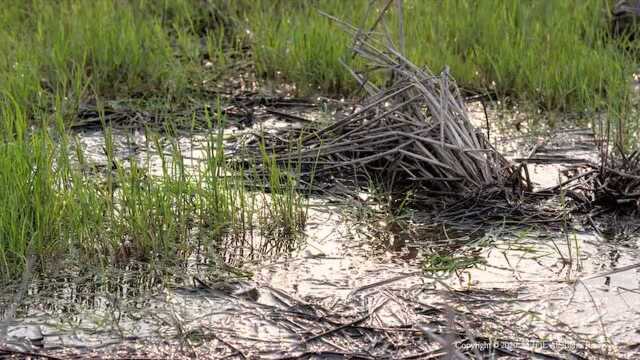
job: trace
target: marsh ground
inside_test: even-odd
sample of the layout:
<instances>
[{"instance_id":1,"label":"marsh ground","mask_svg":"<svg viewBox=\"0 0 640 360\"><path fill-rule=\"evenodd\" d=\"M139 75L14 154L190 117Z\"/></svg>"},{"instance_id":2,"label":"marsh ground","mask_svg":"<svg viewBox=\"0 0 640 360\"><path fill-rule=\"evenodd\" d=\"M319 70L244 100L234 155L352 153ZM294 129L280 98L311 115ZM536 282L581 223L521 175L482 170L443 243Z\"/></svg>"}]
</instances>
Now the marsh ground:
<instances>
[{"instance_id":1,"label":"marsh ground","mask_svg":"<svg viewBox=\"0 0 640 360\"><path fill-rule=\"evenodd\" d=\"M563 199L540 205L561 215L551 224L496 219L475 226L407 208L400 215L385 208L384 197L372 190L346 200L299 190L295 169L273 165L267 175L246 186L254 167L232 165L238 144L263 131L282 132L310 121L325 123L358 101L357 86L339 62L351 40L320 10L364 27L367 1L243 2L175 0L161 3L101 0L94 2L10 2L1 12L0 115L3 124L0 157L0 273L3 289L0 355L29 356L42 351L50 357L91 356L334 358L535 357L634 357L638 350L638 241L634 219L611 215L588 223L565 215ZM469 98L485 100L468 104L473 122L488 135L491 143L511 159L525 158L536 144L539 163L531 166L531 176L538 189L554 185L576 169L576 159L598 161L597 140L608 134L633 150L637 126L631 75L636 67L634 43L608 36L609 1L588 0L578 8L571 1L539 2L453 0L440 2L404 1L406 53L416 64L438 69L447 64ZM393 18L386 26L395 34L398 25ZM503 343L488 350L490 341Z\"/></svg>"}]
</instances>

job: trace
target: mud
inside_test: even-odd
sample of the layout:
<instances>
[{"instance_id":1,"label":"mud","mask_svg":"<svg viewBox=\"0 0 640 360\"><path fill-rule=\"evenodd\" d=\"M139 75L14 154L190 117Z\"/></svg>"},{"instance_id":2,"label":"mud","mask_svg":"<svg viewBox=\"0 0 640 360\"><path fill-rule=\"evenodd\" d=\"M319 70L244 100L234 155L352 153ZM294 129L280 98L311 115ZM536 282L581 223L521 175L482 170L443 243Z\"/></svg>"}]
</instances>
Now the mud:
<instances>
[{"instance_id":1,"label":"mud","mask_svg":"<svg viewBox=\"0 0 640 360\"><path fill-rule=\"evenodd\" d=\"M52 356L159 356L225 358L429 358L451 354L472 357L539 357L571 358L590 357L632 358L640 356L640 266L639 236L635 235L633 221L600 224L610 232L568 225L565 232L492 225L477 231L424 222L428 215L413 217L411 237L390 231L384 215L365 211L362 199L339 205L326 198L313 198L311 204L302 247L292 252L242 265L248 277L231 274L211 274L205 269L159 269L112 273L83 269L69 270L66 277L38 278L32 284L15 320L4 324L3 348L26 353L42 351ZM573 128L550 136L516 131L511 142L493 139L511 159L523 159L531 165L530 178L538 189L556 185L583 163L597 160L592 132ZM132 158L158 171L158 156L148 146L143 132L116 132L116 155L122 159ZM106 164L103 134L98 130L79 133L79 142L95 164ZM176 140L190 167L196 169L202 157L204 137L185 136ZM251 135L246 129L234 128L227 131L228 151L233 152L233 137ZM270 128L293 126L290 122L271 120ZM482 344L498 339L501 345L485 349ZM11 302L10 290L1 297L3 301ZM319 120L326 114L304 115ZM484 114L477 106L471 113Z\"/></svg>"}]
</instances>

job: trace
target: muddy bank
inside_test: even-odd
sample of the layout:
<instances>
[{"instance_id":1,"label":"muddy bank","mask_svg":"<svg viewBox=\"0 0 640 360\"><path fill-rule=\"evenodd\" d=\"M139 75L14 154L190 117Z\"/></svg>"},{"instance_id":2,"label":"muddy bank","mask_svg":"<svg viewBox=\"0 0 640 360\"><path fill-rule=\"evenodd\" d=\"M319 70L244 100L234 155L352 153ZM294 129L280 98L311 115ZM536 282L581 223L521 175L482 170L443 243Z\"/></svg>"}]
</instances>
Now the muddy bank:
<instances>
[{"instance_id":1,"label":"muddy bank","mask_svg":"<svg viewBox=\"0 0 640 360\"><path fill-rule=\"evenodd\" d=\"M587 233L564 234L496 229L477 236L462 236L453 229L439 230L431 227L399 251L384 250L386 243L368 237L370 225L349 220L353 215L333 206L313 210L308 223L306 245L296 252L273 261L245 267L255 275L251 280L224 281L224 285L183 276L183 282L150 280L148 274L129 272L110 286L87 286L76 279L52 287L50 278L35 282L17 320L8 326L7 345L27 351L44 351L49 354L174 356L216 358L317 358L348 356L359 358L426 358L460 350L460 355L535 357L542 354L560 358L604 356L632 358L640 341L638 332L640 295L637 268L610 274L606 272L640 263L637 238L624 244ZM451 257L469 258L472 251L475 260L452 270L426 270L434 251L446 248ZM489 350L484 348L489 340L503 344ZM457 238L446 238L446 234L458 234Z\"/></svg>"}]
</instances>

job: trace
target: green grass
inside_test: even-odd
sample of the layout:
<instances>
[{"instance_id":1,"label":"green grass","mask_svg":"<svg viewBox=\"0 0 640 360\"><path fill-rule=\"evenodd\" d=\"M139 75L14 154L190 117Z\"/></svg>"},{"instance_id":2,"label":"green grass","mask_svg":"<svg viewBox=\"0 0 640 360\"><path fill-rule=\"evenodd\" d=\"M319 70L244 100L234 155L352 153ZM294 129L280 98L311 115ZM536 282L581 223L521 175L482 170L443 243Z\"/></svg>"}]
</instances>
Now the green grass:
<instances>
[{"instance_id":1,"label":"green grass","mask_svg":"<svg viewBox=\"0 0 640 360\"><path fill-rule=\"evenodd\" d=\"M216 78L225 67L223 49L233 48L230 23L221 16L224 7L215 2L210 3L186 0L159 1L155 2L143 0L122 1L100 0L88 2L35 0L26 2L4 2L0 20L0 49L4 55L0 59L0 97L10 98L18 104L36 124L40 119L34 119L39 110L50 112L56 98L61 98L65 117L71 121L79 103L97 97L103 99L161 99L167 107L185 102L187 97L198 91L203 79ZM201 64L207 58L215 66L205 69Z\"/></svg>"},{"instance_id":2,"label":"green grass","mask_svg":"<svg viewBox=\"0 0 640 360\"><path fill-rule=\"evenodd\" d=\"M36 0L28 2L5 2L0 19L4 26L0 30L0 96L13 98L31 117L39 111L50 111L56 98L61 98L66 121L72 121L78 103L94 98L154 100L138 102L168 109L187 103L207 89L204 83L215 81L233 63L231 56L243 56L242 44L249 43L257 72L264 77L295 83L300 93L348 94L358 87L338 60L345 55L351 39L336 23L320 15L321 10L359 26L371 23L373 15L366 22L364 18L369 1L312 0L293 3L271 0L220 2L216 1L178 0L151 2L146 0L77 2ZM439 71L446 66L465 89L473 92L497 94L499 98L531 103L548 110L579 111L601 109L609 110L615 119L627 116L630 76L638 63L607 35L609 0L586 0L577 6L574 1L462 0L432 1L404 0L406 52L415 63ZM397 33L396 10L393 6L386 26ZM203 67L209 61L213 66Z\"/></svg>"},{"instance_id":3,"label":"green grass","mask_svg":"<svg viewBox=\"0 0 640 360\"><path fill-rule=\"evenodd\" d=\"M626 54L606 34L608 27L608 0L585 0L578 5L570 0L547 1L491 0L484 1L464 0L430 1L405 0L405 37L407 56L419 66L427 66L437 72L449 65L452 74L465 89L478 93L494 92L501 98L532 102L545 109L577 111L600 109L626 101L631 76L637 61ZM247 24L253 31L253 49L257 70L265 76L294 81L302 91L349 92L355 88L355 84L338 61L352 40L337 24L320 15L318 9L359 26L363 23L368 1L323 0L299 2L294 6L286 2L260 1L246 13ZM391 16L387 24L392 33L397 33L396 15Z\"/></svg>"},{"instance_id":4,"label":"green grass","mask_svg":"<svg viewBox=\"0 0 640 360\"><path fill-rule=\"evenodd\" d=\"M22 272L29 256L36 258L37 271L53 271L64 262L110 266L135 262L166 264L183 264L197 254L200 262L218 264L223 256L245 248L253 250L250 242L257 237L277 250L292 247L304 223L306 201L297 193L292 180L280 181L282 171L274 167L271 171L276 178L270 196L248 191L243 173L228 162L222 144L224 123L217 124L217 131L212 127L205 144L206 152L201 168L187 168L177 140L168 140L172 151L167 155L162 155L159 164L137 160L122 161L114 156L113 137L108 127L105 132L105 146L109 161L116 166L101 176L96 175L97 170L65 130L62 115L58 113L51 127L29 131L24 111L16 105L3 107L3 140L0 146L0 200L4 204L0 211L0 281L10 280ZM149 148L154 153L163 154L166 148L161 143L159 135L148 130ZM160 166L160 174L152 174L151 166ZM228 262L240 262L244 259L226 257ZM274 228L279 232L274 238Z\"/></svg>"},{"instance_id":5,"label":"green grass","mask_svg":"<svg viewBox=\"0 0 640 360\"><path fill-rule=\"evenodd\" d=\"M422 265L424 271L430 273L442 275L446 276L455 273L471 268L474 268L487 262L485 259L476 255L457 255L453 253L433 253L431 254L425 255Z\"/></svg>"}]
</instances>

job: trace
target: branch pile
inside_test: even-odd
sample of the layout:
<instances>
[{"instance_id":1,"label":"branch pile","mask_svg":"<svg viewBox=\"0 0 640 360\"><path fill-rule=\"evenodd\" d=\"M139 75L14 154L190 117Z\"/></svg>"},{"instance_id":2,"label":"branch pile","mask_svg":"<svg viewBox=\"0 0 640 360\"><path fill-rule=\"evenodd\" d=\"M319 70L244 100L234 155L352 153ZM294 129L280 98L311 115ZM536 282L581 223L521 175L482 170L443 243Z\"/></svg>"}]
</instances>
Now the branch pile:
<instances>
[{"instance_id":1,"label":"branch pile","mask_svg":"<svg viewBox=\"0 0 640 360\"><path fill-rule=\"evenodd\" d=\"M593 204L606 208L611 208L625 212L634 212L640 209L640 152L637 150L626 156L623 149L619 147L618 151L619 156L609 158L607 153L603 154L603 163L598 171L591 177L593 197Z\"/></svg>"},{"instance_id":2,"label":"branch pile","mask_svg":"<svg viewBox=\"0 0 640 360\"><path fill-rule=\"evenodd\" d=\"M415 65L397 50L386 33L360 30L327 15L344 26L354 36L351 63L364 64L359 72L344 64L366 92L364 99L349 113L337 117L331 124L315 124L286 138L275 134L261 134L261 140L246 146L254 153L268 153L275 162L282 166L293 163L299 165L303 175L314 175L316 179L348 179L352 185L364 185L372 181L390 191L403 191L411 187L430 194L463 196L489 189L501 189L508 185L523 185L522 180L509 164L488 142L483 134L471 124L460 91L446 69L437 75ZM268 165L257 165L258 173L268 174ZM380 79L388 78L382 87ZM383 11L375 24L380 22Z\"/></svg>"}]
</instances>

